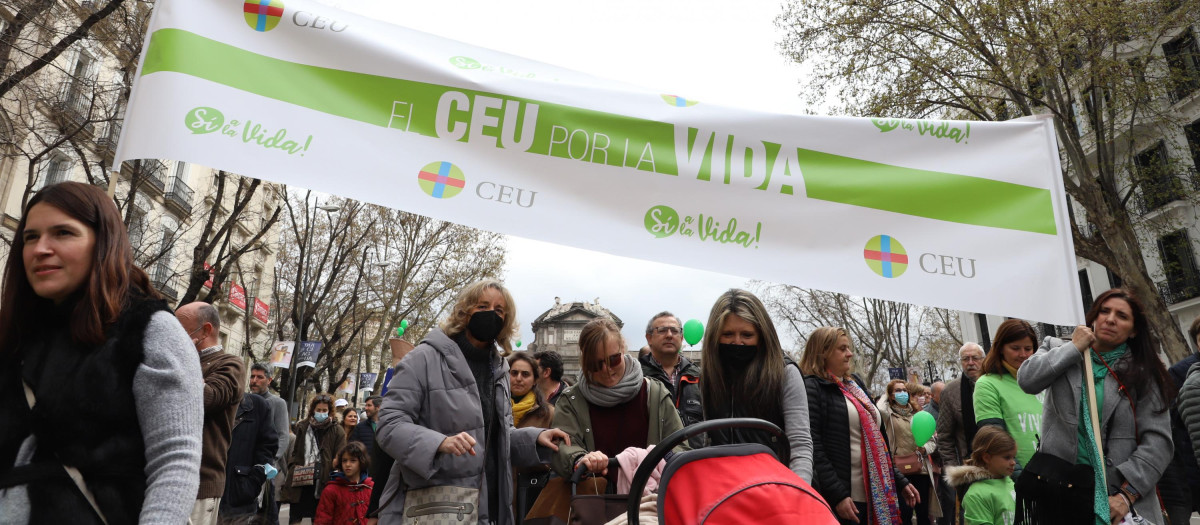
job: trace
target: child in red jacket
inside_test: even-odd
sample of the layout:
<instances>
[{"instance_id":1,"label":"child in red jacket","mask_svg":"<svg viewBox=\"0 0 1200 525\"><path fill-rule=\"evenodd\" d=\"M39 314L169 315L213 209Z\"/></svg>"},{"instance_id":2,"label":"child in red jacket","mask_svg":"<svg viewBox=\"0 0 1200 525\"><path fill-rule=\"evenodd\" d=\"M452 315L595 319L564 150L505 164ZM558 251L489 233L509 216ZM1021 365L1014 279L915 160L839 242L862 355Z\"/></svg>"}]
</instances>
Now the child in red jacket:
<instances>
[{"instance_id":1,"label":"child in red jacket","mask_svg":"<svg viewBox=\"0 0 1200 525\"><path fill-rule=\"evenodd\" d=\"M370 462L369 454L362 443L356 441L349 443L338 452L341 470L332 472L330 482L326 484L321 493L313 525L339 525L346 524L365 525L374 482L367 474Z\"/></svg>"}]
</instances>

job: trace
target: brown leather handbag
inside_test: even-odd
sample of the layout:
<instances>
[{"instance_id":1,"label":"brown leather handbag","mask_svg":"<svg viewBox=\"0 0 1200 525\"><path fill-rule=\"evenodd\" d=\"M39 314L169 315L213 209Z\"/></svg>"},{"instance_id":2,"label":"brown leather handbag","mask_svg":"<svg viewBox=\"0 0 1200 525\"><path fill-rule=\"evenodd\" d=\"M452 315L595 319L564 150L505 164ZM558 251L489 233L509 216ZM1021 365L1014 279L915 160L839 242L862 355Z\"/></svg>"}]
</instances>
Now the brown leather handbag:
<instances>
[{"instance_id":1,"label":"brown leather handbag","mask_svg":"<svg viewBox=\"0 0 1200 525\"><path fill-rule=\"evenodd\" d=\"M899 469L902 474L906 475L916 474L922 471L923 466L918 453L903 455L904 456L897 455L893 457L895 467Z\"/></svg>"}]
</instances>

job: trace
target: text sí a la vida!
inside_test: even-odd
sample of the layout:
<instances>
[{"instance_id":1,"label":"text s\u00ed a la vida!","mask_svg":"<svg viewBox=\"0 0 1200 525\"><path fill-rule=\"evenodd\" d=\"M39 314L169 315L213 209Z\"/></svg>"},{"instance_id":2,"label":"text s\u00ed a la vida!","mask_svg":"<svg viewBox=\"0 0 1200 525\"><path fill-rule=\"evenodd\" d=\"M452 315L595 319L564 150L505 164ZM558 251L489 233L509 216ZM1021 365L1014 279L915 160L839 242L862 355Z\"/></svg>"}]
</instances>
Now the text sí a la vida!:
<instances>
[{"instance_id":1,"label":"text s\u00ed a la vida!","mask_svg":"<svg viewBox=\"0 0 1200 525\"><path fill-rule=\"evenodd\" d=\"M312 145L313 135L308 135L302 142L289 137L287 128L271 129L249 119L242 122L238 120L226 121L222 112L212 107L197 107L188 112L185 118L185 125L192 134L206 134L216 132L223 136L234 138L240 138L243 143L256 145L269 150L279 150L291 155L304 155Z\"/></svg>"}]
</instances>

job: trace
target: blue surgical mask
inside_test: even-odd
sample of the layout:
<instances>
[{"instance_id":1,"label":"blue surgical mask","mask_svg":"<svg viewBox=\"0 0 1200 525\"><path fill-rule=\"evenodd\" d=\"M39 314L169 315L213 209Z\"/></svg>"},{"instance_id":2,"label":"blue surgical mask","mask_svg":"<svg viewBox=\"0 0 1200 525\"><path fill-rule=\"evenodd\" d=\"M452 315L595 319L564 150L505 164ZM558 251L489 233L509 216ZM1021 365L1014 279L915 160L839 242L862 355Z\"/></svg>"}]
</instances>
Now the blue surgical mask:
<instances>
[{"instance_id":1,"label":"blue surgical mask","mask_svg":"<svg viewBox=\"0 0 1200 525\"><path fill-rule=\"evenodd\" d=\"M896 403L902 405L907 405L909 402L909 394L906 392L896 392L895 397Z\"/></svg>"},{"instance_id":2,"label":"blue surgical mask","mask_svg":"<svg viewBox=\"0 0 1200 525\"><path fill-rule=\"evenodd\" d=\"M329 415L328 413L314 413L313 416L314 420L318 423L322 423L328 419Z\"/></svg>"}]
</instances>

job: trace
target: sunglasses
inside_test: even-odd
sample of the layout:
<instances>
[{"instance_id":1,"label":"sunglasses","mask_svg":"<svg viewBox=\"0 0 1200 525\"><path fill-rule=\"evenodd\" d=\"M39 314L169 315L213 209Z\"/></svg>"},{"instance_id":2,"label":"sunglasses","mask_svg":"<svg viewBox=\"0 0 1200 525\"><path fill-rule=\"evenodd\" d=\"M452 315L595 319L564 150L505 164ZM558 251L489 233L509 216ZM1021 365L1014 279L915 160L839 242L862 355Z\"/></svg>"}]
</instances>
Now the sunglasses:
<instances>
[{"instance_id":1,"label":"sunglasses","mask_svg":"<svg viewBox=\"0 0 1200 525\"><path fill-rule=\"evenodd\" d=\"M533 376L532 372L522 370L510 369L509 372L510 376L514 378L523 377L528 378Z\"/></svg>"},{"instance_id":2,"label":"sunglasses","mask_svg":"<svg viewBox=\"0 0 1200 525\"><path fill-rule=\"evenodd\" d=\"M620 365L624 358L623 353L618 353L607 357L608 358L602 358L593 362L590 368L592 372L597 372L603 370L605 367L614 369Z\"/></svg>"},{"instance_id":3,"label":"sunglasses","mask_svg":"<svg viewBox=\"0 0 1200 525\"><path fill-rule=\"evenodd\" d=\"M652 329L652 332L659 334L679 335L681 333L681 329L673 326L660 326Z\"/></svg>"}]
</instances>

